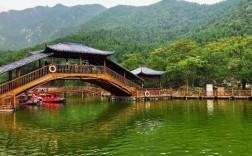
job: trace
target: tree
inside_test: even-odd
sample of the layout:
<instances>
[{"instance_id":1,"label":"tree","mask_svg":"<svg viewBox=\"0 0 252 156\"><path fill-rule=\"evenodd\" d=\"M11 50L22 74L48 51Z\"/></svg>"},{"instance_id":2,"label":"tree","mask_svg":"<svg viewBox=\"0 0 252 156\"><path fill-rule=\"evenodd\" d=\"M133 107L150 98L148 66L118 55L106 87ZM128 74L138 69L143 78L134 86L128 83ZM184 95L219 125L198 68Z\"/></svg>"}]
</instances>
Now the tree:
<instances>
[{"instance_id":1,"label":"tree","mask_svg":"<svg viewBox=\"0 0 252 156\"><path fill-rule=\"evenodd\" d=\"M157 48L159 49L155 49L152 53L151 51L149 57L147 60L147 66L153 69L158 70L166 70L166 61L165 63L166 57L165 51L166 49L164 48Z\"/></svg>"},{"instance_id":2,"label":"tree","mask_svg":"<svg viewBox=\"0 0 252 156\"><path fill-rule=\"evenodd\" d=\"M123 60L124 60L121 64L122 66L130 70L133 70L139 67L141 62L142 62L142 60L140 56L141 55L135 54L127 54L123 56Z\"/></svg>"},{"instance_id":3,"label":"tree","mask_svg":"<svg viewBox=\"0 0 252 156\"><path fill-rule=\"evenodd\" d=\"M247 82L251 82L252 78L251 79L252 72L252 68L251 70L252 65L252 61L251 63L252 57L252 37L243 37L237 36L239 37L233 37L226 39L226 42L228 45L225 49L228 54L228 62L227 67L231 78L234 78L241 82L242 86L242 90L246 88L246 84Z\"/></svg>"},{"instance_id":4,"label":"tree","mask_svg":"<svg viewBox=\"0 0 252 156\"><path fill-rule=\"evenodd\" d=\"M198 48L195 42L191 40L185 39L181 39L177 41L172 43L167 49L166 56L166 68L171 81L176 81L179 83L186 83L187 87L189 85L189 81L193 84L195 79L196 78L191 76L193 75L197 75L196 72L196 67L198 66L197 64L201 63L201 58L199 57L199 53Z\"/></svg>"}]
</instances>

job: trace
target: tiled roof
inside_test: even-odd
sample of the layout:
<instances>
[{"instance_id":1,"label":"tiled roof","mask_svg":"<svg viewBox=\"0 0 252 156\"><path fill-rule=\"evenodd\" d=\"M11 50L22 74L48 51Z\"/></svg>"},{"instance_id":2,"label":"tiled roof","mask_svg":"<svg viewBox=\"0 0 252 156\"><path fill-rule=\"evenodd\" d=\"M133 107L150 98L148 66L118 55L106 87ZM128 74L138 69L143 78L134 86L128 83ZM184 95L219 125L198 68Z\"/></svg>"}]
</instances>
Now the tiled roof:
<instances>
[{"instance_id":1,"label":"tiled roof","mask_svg":"<svg viewBox=\"0 0 252 156\"><path fill-rule=\"evenodd\" d=\"M46 46L46 51L50 51L59 52L76 53L91 54L95 55L99 55L108 56L113 54L113 52L105 51L100 50L89 47L83 44L73 43L65 42L61 42L59 43L51 46L49 45Z\"/></svg>"},{"instance_id":2,"label":"tiled roof","mask_svg":"<svg viewBox=\"0 0 252 156\"><path fill-rule=\"evenodd\" d=\"M145 67L142 67L138 68L132 71L131 72L136 75L142 74L150 76L160 76L165 74L167 72L165 71L159 71L153 70Z\"/></svg>"},{"instance_id":3,"label":"tiled roof","mask_svg":"<svg viewBox=\"0 0 252 156\"><path fill-rule=\"evenodd\" d=\"M43 53L43 51L38 51L36 52L32 52L32 55L28 57L18 61L11 63L7 65L5 65L1 67L0 68L0 74L7 72L20 67L30 63L37 60L47 57L53 54L51 53Z\"/></svg>"}]
</instances>

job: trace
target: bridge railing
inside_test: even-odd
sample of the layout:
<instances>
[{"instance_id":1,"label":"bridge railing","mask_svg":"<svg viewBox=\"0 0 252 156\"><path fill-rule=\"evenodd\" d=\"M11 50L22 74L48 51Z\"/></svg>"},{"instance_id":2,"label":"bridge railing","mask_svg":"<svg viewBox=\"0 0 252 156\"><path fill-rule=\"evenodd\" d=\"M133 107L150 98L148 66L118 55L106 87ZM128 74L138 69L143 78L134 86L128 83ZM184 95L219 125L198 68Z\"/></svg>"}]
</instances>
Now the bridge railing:
<instances>
[{"instance_id":1,"label":"bridge railing","mask_svg":"<svg viewBox=\"0 0 252 156\"><path fill-rule=\"evenodd\" d=\"M119 81L124 84L137 90L139 90L143 88L141 87L135 83L131 81L119 74L108 68L104 68L107 70L105 70L107 74L111 76Z\"/></svg>"},{"instance_id":2,"label":"bridge railing","mask_svg":"<svg viewBox=\"0 0 252 156\"><path fill-rule=\"evenodd\" d=\"M32 71L32 72L15 79L12 80L2 84L0 84L0 94L3 94L12 90L16 88L26 84L39 78L48 74L49 73L48 68L48 66L44 66L46 67L43 67L34 71Z\"/></svg>"},{"instance_id":3,"label":"bridge railing","mask_svg":"<svg viewBox=\"0 0 252 156\"><path fill-rule=\"evenodd\" d=\"M82 66L78 65L55 65L56 69L55 73L76 73L93 74L103 74L105 73L104 66L101 66L87 65Z\"/></svg>"},{"instance_id":4,"label":"bridge railing","mask_svg":"<svg viewBox=\"0 0 252 156\"><path fill-rule=\"evenodd\" d=\"M77 65L55 65L57 70L55 71L58 73L76 73L93 74L107 74L114 78L125 85L136 89L140 89L141 87L135 83L129 80L123 76L119 74L107 67L102 66L86 65L81 66Z\"/></svg>"},{"instance_id":5,"label":"bridge railing","mask_svg":"<svg viewBox=\"0 0 252 156\"><path fill-rule=\"evenodd\" d=\"M50 73L64 73L68 74L73 73L95 74L107 74L114 78L123 84L136 89L140 89L141 87L133 82L127 79L121 75L106 67L102 66L95 66L91 65L87 66L71 65L55 65L56 68L52 67L52 65L49 65L36 70L31 72L18 78L12 80L2 84L0 84L0 95L8 92L16 88L26 84L44 76Z\"/></svg>"}]
</instances>

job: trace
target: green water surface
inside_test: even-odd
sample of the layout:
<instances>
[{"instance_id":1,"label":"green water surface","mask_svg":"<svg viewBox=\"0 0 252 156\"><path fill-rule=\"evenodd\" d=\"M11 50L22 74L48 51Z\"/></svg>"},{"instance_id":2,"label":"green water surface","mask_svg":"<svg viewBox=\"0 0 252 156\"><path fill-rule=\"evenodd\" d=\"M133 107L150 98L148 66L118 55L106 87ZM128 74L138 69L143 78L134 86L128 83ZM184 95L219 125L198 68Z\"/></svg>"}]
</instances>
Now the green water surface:
<instances>
[{"instance_id":1,"label":"green water surface","mask_svg":"<svg viewBox=\"0 0 252 156\"><path fill-rule=\"evenodd\" d=\"M252 102L248 101L217 101L205 100L201 101L195 100L182 100L154 101L138 103L126 102L110 102L105 98L95 98L87 97L83 99L77 96L68 96L66 105L56 105L50 104L39 106L24 106L16 112L6 113L0 113L0 155L106 155L133 155L140 156L145 155L149 156L164 155L252 155Z\"/></svg>"}]
</instances>

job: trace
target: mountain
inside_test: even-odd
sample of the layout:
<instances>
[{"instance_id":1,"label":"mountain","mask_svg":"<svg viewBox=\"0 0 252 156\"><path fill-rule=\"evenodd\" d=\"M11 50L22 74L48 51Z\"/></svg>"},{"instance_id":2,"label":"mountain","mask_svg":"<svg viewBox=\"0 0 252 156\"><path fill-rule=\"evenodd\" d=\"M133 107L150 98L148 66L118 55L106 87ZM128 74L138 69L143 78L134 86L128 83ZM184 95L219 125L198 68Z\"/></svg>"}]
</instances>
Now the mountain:
<instances>
[{"instance_id":1,"label":"mountain","mask_svg":"<svg viewBox=\"0 0 252 156\"><path fill-rule=\"evenodd\" d=\"M97 15L107 9L101 5L81 5L70 7L65 6L58 3L55 7L46 7L40 6L33 8L27 9L20 11L10 10L12 11L4 12L0 13L0 49L6 49L13 50L33 46L42 42L51 40L56 38L61 37L74 31L76 27L86 22Z\"/></svg>"},{"instance_id":2,"label":"mountain","mask_svg":"<svg viewBox=\"0 0 252 156\"><path fill-rule=\"evenodd\" d=\"M79 31L46 43L53 44L63 40L64 41L82 43L95 48L112 51L116 51L111 58L120 63L128 59L131 54L139 55L143 58L148 58L150 52L157 48L165 47L170 43L182 38L186 38L196 40L198 44L203 45L209 41L218 40L219 38L237 35L233 30L235 25L233 21L242 21L242 31L236 30L241 34L251 34L251 13L250 13L251 4L250 0L227 0L223 2L212 5L201 5L194 3L177 0L164 0L152 5L140 7L126 6L118 6L105 10L85 23L78 27ZM35 47L14 52L20 56L20 57L12 57L8 60L15 60L24 56L29 51L43 49L44 45L41 44ZM8 56L10 52L2 52L1 55ZM1 60L0 65L5 64L6 60Z\"/></svg>"},{"instance_id":3,"label":"mountain","mask_svg":"<svg viewBox=\"0 0 252 156\"><path fill-rule=\"evenodd\" d=\"M193 39L199 43L201 43L205 44L210 41L214 41L219 39L220 38L228 37L233 36L247 36L252 35L252 4L251 0L243 0L232 11L221 19L213 23L206 28L200 31L190 35L188 36Z\"/></svg>"},{"instance_id":4,"label":"mountain","mask_svg":"<svg viewBox=\"0 0 252 156\"><path fill-rule=\"evenodd\" d=\"M182 38L186 38L191 35L206 29L212 24L222 19L234 9L240 2L240 0L229 0L213 5L201 5L194 3L178 0L163 0L163 1L147 6L140 7L126 6L118 6L108 9L102 13L82 25L79 31L72 35L68 36L63 40L78 42L85 42L94 47L109 50L116 51L114 58L121 62L123 59L123 55L133 53L137 53L147 57L148 52L158 47L163 46L171 42Z\"/></svg>"}]
</instances>

